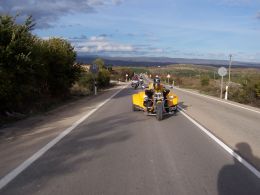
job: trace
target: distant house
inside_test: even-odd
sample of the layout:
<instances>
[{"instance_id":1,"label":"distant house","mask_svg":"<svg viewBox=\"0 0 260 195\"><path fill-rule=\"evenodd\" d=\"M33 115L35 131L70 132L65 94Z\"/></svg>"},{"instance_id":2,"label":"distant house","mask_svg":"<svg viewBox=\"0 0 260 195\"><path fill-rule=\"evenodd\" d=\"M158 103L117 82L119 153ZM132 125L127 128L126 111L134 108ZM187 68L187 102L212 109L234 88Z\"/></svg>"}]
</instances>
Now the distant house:
<instances>
[{"instance_id":1,"label":"distant house","mask_svg":"<svg viewBox=\"0 0 260 195\"><path fill-rule=\"evenodd\" d=\"M82 64L81 67L82 67L84 71L89 72L90 66L92 65L86 64Z\"/></svg>"}]
</instances>

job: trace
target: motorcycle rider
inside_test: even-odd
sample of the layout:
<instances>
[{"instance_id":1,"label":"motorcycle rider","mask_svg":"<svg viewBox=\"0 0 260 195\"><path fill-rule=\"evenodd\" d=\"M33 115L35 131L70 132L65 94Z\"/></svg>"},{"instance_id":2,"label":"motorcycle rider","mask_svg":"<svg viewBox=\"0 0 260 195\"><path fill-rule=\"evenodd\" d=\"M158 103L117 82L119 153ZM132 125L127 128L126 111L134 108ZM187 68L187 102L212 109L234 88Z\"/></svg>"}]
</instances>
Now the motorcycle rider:
<instances>
[{"instance_id":1,"label":"motorcycle rider","mask_svg":"<svg viewBox=\"0 0 260 195\"><path fill-rule=\"evenodd\" d=\"M164 96L167 96L170 91L170 90L165 88L161 83L161 81L159 77L158 76L157 74L153 81L153 83L150 83L149 88L151 90L153 90L153 92L160 92L166 95Z\"/></svg>"},{"instance_id":2,"label":"motorcycle rider","mask_svg":"<svg viewBox=\"0 0 260 195\"><path fill-rule=\"evenodd\" d=\"M165 88L161 83L161 81L157 74L153 81L153 83L150 83L149 86L148 90L145 90L145 94L146 94L148 98L146 99L148 99L145 103L146 105L151 106L149 102L148 104L149 99L152 99L152 95L153 97L154 93L158 93L161 92L163 94L164 98L164 99L168 99L166 98L170 91L170 90ZM167 104L167 101L166 102Z\"/></svg>"},{"instance_id":3,"label":"motorcycle rider","mask_svg":"<svg viewBox=\"0 0 260 195\"><path fill-rule=\"evenodd\" d=\"M134 75L132 79L132 81L131 86L136 89L137 89L137 88L139 85L139 80L137 75Z\"/></svg>"}]
</instances>

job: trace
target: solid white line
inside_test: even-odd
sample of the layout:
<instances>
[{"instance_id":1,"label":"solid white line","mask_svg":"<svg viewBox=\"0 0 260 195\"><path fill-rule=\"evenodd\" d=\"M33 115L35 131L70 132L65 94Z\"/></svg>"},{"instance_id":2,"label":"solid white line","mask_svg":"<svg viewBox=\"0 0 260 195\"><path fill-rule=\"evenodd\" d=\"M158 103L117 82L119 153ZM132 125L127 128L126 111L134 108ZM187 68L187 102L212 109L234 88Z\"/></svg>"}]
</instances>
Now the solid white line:
<instances>
[{"instance_id":1,"label":"solid white line","mask_svg":"<svg viewBox=\"0 0 260 195\"><path fill-rule=\"evenodd\" d=\"M184 109L179 106L178 105L179 110L181 113L183 115L194 124L207 135L217 143L225 150L235 158L242 164L247 168L254 174L259 178L260 178L260 172L253 166L249 163L242 157L233 150L208 130L201 125L184 112L183 110Z\"/></svg>"},{"instance_id":2,"label":"solid white line","mask_svg":"<svg viewBox=\"0 0 260 195\"><path fill-rule=\"evenodd\" d=\"M230 105L240 108L250 111L260 114L260 111L259 111L252 109L242 106L238 105L225 101L223 101L223 100L212 97L209 96L196 93L182 89L174 87L174 89L189 93L191 93L191 94L206 98L216 101L224 103Z\"/></svg>"},{"instance_id":3,"label":"solid white line","mask_svg":"<svg viewBox=\"0 0 260 195\"><path fill-rule=\"evenodd\" d=\"M11 171L0 180L0 190L4 187L22 172L38 159L45 153L73 130L80 124L89 117L100 108L114 97L124 89L129 85L127 85L115 93L107 99L101 103L99 104L93 109L77 121L73 123L70 127L66 129L62 132L55 138L42 148L30 157L17 167Z\"/></svg>"}]
</instances>

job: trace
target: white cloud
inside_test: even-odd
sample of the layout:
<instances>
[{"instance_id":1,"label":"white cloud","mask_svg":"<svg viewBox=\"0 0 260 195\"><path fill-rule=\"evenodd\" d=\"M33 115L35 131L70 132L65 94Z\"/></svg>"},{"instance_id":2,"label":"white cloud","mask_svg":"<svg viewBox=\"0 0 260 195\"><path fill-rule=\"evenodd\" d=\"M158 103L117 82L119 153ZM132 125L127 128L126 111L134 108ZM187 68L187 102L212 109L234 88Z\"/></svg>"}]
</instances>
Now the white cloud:
<instances>
[{"instance_id":1,"label":"white cloud","mask_svg":"<svg viewBox=\"0 0 260 195\"><path fill-rule=\"evenodd\" d=\"M159 53L163 53L164 51L164 50L160 48L156 48L150 51L153 51L151 52Z\"/></svg>"},{"instance_id":2,"label":"white cloud","mask_svg":"<svg viewBox=\"0 0 260 195\"><path fill-rule=\"evenodd\" d=\"M22 18L23 18L29 15L33 16L37 23L37 27L42 28L46 28L51 27L53 23L57 21L61 17L69 14L82 13L92 13L96 11L103 6L111 6L120 4L123 0L40 0L1 0L0 9L0 14L7 14L16 15L18 12Z\"/></svg>"},{"instance_id":3,"label":"white cloud","mask_svg":"<svg viewBox=\"0 0 260 195\"><path fill-rule=\"evenodd\" d=\"M120 53L125 52L131 52L135 51L135 49L132 45L119 43L114 42L109 40L105 37L101 36L92 36L86 40L79 43L75 43L75 48L78 52L83 53L99 53L116 52Z\"/></svg>"},{"instance_id":4,"label":"white cloud","mask_svg":"<svg viewBox=\"0 0 260 195\"><path fill-rule=\"evenodd\" d=\"M118 5L122 3L124 1L122 0L89 0L90 5L95 5L93 6L99 5L97 6L104 5L112 5L110 4L114 5Z\"/></svg>"},{"instance_id":5,"label":"white cloud","mask_svg":"<svg viewBox=\"0 0 260 195\"><path fill-rule=\"evenodd\" d=\"M133 44L121 43L116 41L110 40L112 39L108 36L93 36L86 38L86 36L80 35L82 36L70 38L69 40L75 48L76 51L80 54L106 55L123 56L136 56L140 55L147 56L160 56L166 53L164 49L152 46L153 45L145 44L139 44L131 45Z\"/></svg>"},{"instance_id":6,"label":"white cloud","mask_svg":"<svg viewBox=\"0 0 260 195\"><path fill-rule=\"evenodd\" d=\"M125 57L134 56L147 56L158 57L165 56L181 58L189 58L206 59L210 59L227 60L229 53L232 53L234 61L239 61L260 62L260 52L250 53L246 52L224 51L204 52L190 50L190 51L173 50L172 48L164 48L155 47L151 45L147 44L132 45L118 42L110 40L108 36L95 36L87 37L83 35L80 36L69 39L74 46L76 51L80 54L86 55L90 54L97 55L122 56L127 56Z\"/></svg>"},{"instance_id":7,"label":"white cloud","mask_svg":"<svg viewBox=\"0 0 260 195\"><path fill-rule=\"evenodd\" d=\"M93 36L89 38L89 42L95 43L96 42L105 42L106 41L104 36Z\"/></svg>"}]
</instances>

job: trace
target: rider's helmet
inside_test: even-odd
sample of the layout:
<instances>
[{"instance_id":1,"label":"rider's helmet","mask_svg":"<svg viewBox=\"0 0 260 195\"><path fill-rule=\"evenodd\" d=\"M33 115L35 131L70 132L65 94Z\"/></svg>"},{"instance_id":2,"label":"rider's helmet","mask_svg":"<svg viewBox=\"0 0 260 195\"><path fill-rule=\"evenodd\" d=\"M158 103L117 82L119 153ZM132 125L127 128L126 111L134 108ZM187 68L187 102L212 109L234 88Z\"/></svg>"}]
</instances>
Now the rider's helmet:
<instances>
[{"instance_id":1,"label":"rider's helmet","mask_svg":"<svg viewBox=\"0 0 260 195\"><path fill-rule=\"evenodd\" d=\"M136 75L134 75L132 79L133 80L138 80L138 76Z\"/></svg>"},{"instance_id":2,"label":"rider's helmet","mask_svg":"<svg viewBox=\"0 0 260 195\"><path fill-rule=\"evenodd\" d=\"M160 86L160 78L159 77L155 77L154 80L153 85L155 90L159 90Z\"/></svg>"}]
</instances>

